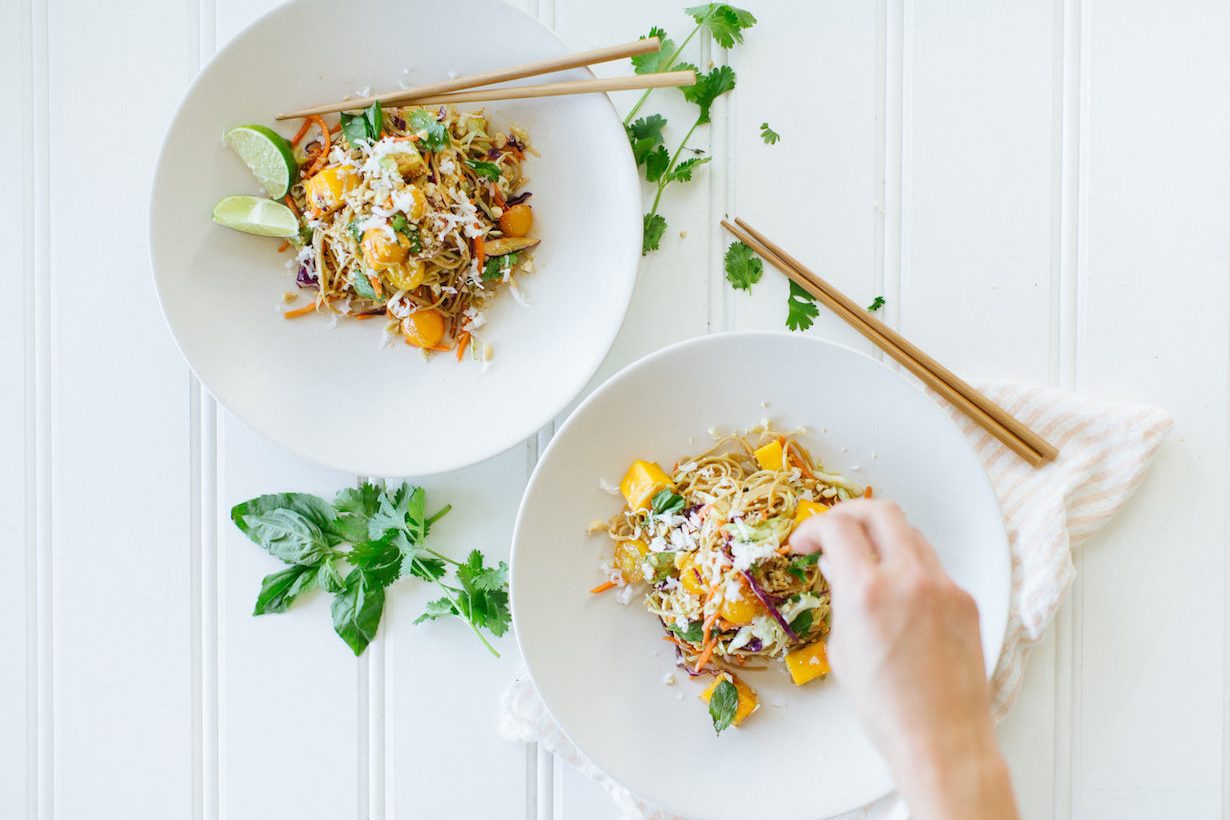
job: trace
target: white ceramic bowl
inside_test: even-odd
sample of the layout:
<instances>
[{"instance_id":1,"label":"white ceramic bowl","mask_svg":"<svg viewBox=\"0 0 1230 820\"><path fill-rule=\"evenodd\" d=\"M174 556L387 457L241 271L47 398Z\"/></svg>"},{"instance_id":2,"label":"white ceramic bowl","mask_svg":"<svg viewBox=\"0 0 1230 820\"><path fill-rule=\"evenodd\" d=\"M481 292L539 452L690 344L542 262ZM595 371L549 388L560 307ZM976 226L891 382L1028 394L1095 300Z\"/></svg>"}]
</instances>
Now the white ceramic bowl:
<instances>
[{"instance_id":1,"label":"white ceramic bowl","mask_svg":"<svg viewBox=\"0 0 1230 820\"><path fill-rule=\"evenodd\" d=\"M1007 619L1010 565L1007 541L997 501L971 447L948 415L918 388L881 363L845 347L809 337L772 333L741 333L699 337L659 351L622 370L586 399L556 434L529 483L516 523L512 557L512 608L518 641L537 688L567 736L613 778L656 804L690 818L767 818L805 820L834 815L871 801L891 789L889 776L835 683L828 679L796 689L780 667L747 675L765 705L741 727L715 737L706 709L696 697L703 685L677 670L658 623L635 601L623 607L611 595L591 596L587 590L603 580L597 565L611 550L605 534L586 536L586 523L617 513L622 503L598 487L600 478L616 484L632 459L645 458L667 464L708 447L711 426L728 433L770 418L780 430L807 426L806 444L827 467L874 486L876 495L897 501L938 550L945 569L977 599L988 675L999 656ZM678 682L664 686L663 675L674 670Z\"/></svg>"},{"instance_id":2,"label":"white ceramic bowl","mask_svg":"<svg viewBox=\"0 0 1230 820\"><path fill-rule=\"evenodd\" d=\"M380 328L371 323L341 322L332 330L323 316L287 321L280 318L281 294L295 288L274 241L233 232L210 222L211 208L223 195L260 192L248 169L220 141L224 129L241 123L271 123L276 112L343 97L369 86L380 91L404 83L421 84L565 53L565 45L539 23L499 0L450 0L446 4L371 0L339 6L334 0L296 0L257 20L220 52L193 84L170 126L155 174L150 217L151 259L162 307L180 348L200 380L228 409L266 436L316 461L362 476L424 475L459 468L497 454L533 433L565 407L593 375L614 339L631 298L640 252L640 186L620 120L603 94L485 105L497 127L515 123L526 129L541 156L526 163L541 245L535 253L536 272L522 280L531 307L521 308L505 293L493 302L484 333L496 351L490 371L443 354L427 362L405 344L379 350ZM481 20L482 48L465 43ZM552 80L589 77L587 70L550 76ZM282 133L293 133L298 121L280 125Z\"/></svg>"}]
</instances>

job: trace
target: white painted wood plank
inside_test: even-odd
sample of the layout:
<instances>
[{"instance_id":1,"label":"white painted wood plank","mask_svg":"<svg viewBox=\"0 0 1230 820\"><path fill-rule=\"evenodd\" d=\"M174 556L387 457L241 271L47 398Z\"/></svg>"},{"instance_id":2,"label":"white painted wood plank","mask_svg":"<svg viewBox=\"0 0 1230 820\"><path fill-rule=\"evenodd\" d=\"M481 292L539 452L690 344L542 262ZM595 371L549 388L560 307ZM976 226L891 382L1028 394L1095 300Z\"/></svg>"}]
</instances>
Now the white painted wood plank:
<instances>
[{"instance_id":1,"label":"white painted wood plank","mask_svg":"<svg viewBox=\"0 0 1230 820\"><path fill-rule=\"evenodd\" d=\"M1054 22L1051 4L1023 4L999 0L970 7L935 4L915 4L911 30L912 64L907 66L908 128L911 137L905 145L910 200L901 289L902 331L925 350L960 373L1044 382L1049 373L1051 330Z\"/></svg>"},{"instance_id":2,"label":"white painted wood plank","mask_svg":"<svg viewBox=\"0 0 1230 820\"><path fill-rule=\"evenodd\" d=\"M1058 659L1055 636L1052 628L1030 655L1019 696L1011 711L997 729L996 733L1009 765L1019 808L1024 820L1046 820L1054 815L1054 767L1055 679Z\"/></svg>"},{"instance_id":3,"label":"white painted wood plank","mask_svg":"<svg viewBox=\"0 0 1230 820\"><path fill-rule=\"evenodd\" d=\"M51 516L54 703L53 769L40 774L51 779L54 803L39 810L65 817L128 817L137 794L145 813L174 817L188 812L191 791L189 650L189 460L186 446L188 375L159 314L148 270L145 230L152 161L171 111L192 74L194 19L190 2L140 2L127 5L122 19L108 6L69 0L48 8L50 148L51 336ZM99 47L100 38L123 43L124 60ZM84 138L82 123L111 123Z\"/></svg>"},{"instance_id":4,"label":"white painted wood plank","mask_svg":"<svg viewBox=\"0 0 1230 820\"><path fill-rule=\"evenodd\" d=\"M879 130L877 91L877 39L880 35L875 3L813 3L800 5L764 3L751 7L759 22L730 54L739 82L732 98L726 164L733 169L731 214L744 218L856 301L865 304L880 292L876 283L877 242L885 210L877 183L877 134ZM788 282L781 273L766 264L765 275L750 295L724 287L732 328L786 330ZM810 333L868 350L870 345L824 308ZM763 143L759 126L766 121L782 138L775 146ZM708 274L722 282L722 261L718 257ZM733 237L720 233L718 252L724 252ZM783 84L783 78L798 78L798 84ZM805 89L806 103L800 103L799 89Z\"/></svg>"},{"instance_id":5,"label":"white painted wood plank","mask_svg":"<svg viewBox=\"0 0 1230 820\"><path fill-rule=\"evenodd\" d=\"M513 817L524 812L527 785L524 747L498 737L497 718L501 693L515 675L521 660L512 634L491 641L502 657L493 658L464 623L455 619L413 625L427 601L441 597L436 587L411 579L391 589L385 613L384 640L384 675L388 817ZM430 512L450 503L454 509L434 526L428 545L457 560L464 560L472 549L481 549L490 565L509 559L510 536L527 474L526 448L521 447L476 466L438 477L413 481L425 488Z\"/></svg>"},{"instance_id":6,"label":"white painted wood plank","mask_svg":"<svg viewBox=\"0 0 1230 820\"><path fill-rule=\"evenodd\" d=\"M1082 389L1109 397L1162 404L1174 413L1177 425L1135 501L1083 552L1077 667L1077 753L1073 787L1073 817L1216 817L1224 812L1223 750L1225 679L1226 418L1230 235L1230 162L1224 138L1230 131L1230 98L1211 90L1230 86L1230 59L1224 46L1230 31L1230 8L1214 1L1172 6L1095 3L1091 10L1087 256L1083 289L1079 382Z\"/></svg>"},{"instance_id":7,"label":"white painted wood plank","mask_svg":"<svg viewBox=\"0 0 1230 820\"><path fill-rule=\"evenodd\" d=\"M7 532L0 555L7 569L0 576L0 797L3 812L24 817L31 809L28 777L34 774L32 734L36 730L32 680L35 592L33 490L33 430L27 426L27 402L33 400L34 241L33 204L38 177L33 156L33 138L31 26L18 3L0 5L0 107L9 112L22 112L14 127L0 130L0 154L26 158L8 196L0 199L0 288L12 298L7 320L0 324L0 372L7 374L6 389L0 393L0 517Z\"/></svg>"},{"instance_id":8,"label":"white painted wood plank","mask_svg":"<svg viewBox=\"0 0 1230 820\"><path fill-rule=\"evenodd\" d=\"M224 418L219 435L223 469L219 511L219 700L220 804L223 817L355 816L360 803L360 717L360 672L367 658L357 659L332 629L328 596L318 591L308 594L286 613L256 617L251 614L262 577L284 566L251 542L228 519L232 505L267 492L306 491L328 498L355 481L354 477L317 467L264 440L229 415ZM390 620L386 614L380 633L387 635Z\"/></svg>"}]
</instances>

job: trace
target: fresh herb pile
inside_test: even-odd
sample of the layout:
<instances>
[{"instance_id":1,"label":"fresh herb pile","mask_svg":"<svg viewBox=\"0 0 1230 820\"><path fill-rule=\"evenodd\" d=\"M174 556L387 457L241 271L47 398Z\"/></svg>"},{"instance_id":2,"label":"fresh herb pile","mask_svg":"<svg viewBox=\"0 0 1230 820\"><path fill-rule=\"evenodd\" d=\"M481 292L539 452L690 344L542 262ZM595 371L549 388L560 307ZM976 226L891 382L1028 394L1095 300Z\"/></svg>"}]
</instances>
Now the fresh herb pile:
<instances>
[{"instance_id":1,"label":"fresh herb pile","mask_svg":"<svg viewBox=\"0 0 1230 820\"><path fill-rule=\"evenodd\" d=\"M366 483L340 491L331 503L312 494L292 493L264 495L234 506L230 517L249 539L289 566L263 579L253 615L285 612L301 594L318 587L334 596L331 608L334 630L358 656L375 637L383 612L386 588L403 577L412 576L438 587L443 596L430 602L415 623L453 616L465 621L492 654L499 655L482 631L497 637L507 633L509 622L507 565L485 566L482 552L474 549L462 563L424 545L432 525L452 509L447 505L428 516L424 489L404 483L393 489Z\"/></svg>"},{"instance_id":2,"label":"fresh herb pile","mask_svg":"<svg viewBox=\"0 0 1230 820\"><path fill-rule=\"evenodd\" d=\"M675 182L690 183L696 170L711 160L698 149L689 148L688 143L697 128L710 122L711 107L718 97L733 90L736 84L736 73L728 66L718 66L706 73L680 59L682 52L695 37L702 32L723 48L730 48L743 41L743 32L757 22L750 12L727 4L713 3L684 9L695 22L694 29L677 45L661 27L653 26L646 37L659 37L660 50L631 58L636 74L649 74L674 70L693 70L698 75L695 85L681 88L684 98L697 106L698 114L674 150L668 150L664 136L667 120L660 114L636 117L653 90L646 90L626 116L624 122L638 167L642 168L647 181L655 185L654 198L643 222L643 256L658 249L668 222L659 212L662 196L668 186ZM692 154L684 159L684 152Z\"/></svg>"}]
</instances>

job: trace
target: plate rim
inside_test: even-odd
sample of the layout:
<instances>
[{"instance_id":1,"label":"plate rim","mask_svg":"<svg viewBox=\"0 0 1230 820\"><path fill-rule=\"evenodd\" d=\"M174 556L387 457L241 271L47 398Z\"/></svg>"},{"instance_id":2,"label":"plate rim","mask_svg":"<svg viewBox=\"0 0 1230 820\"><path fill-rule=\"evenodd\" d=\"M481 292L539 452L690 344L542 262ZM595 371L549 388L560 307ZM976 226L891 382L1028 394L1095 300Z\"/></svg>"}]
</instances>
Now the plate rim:
<instances>
[{"instance_id":1,"label":"plate rim","mask_svg":"<svg viewBox=\"0 0 1230 820\"><path fill-rule=\"evenodd\" d=\"M533 426L508 442L484 449L477 454L453 463L433 464L411 471L367 468L378 466L359 462L343 463L316 455L297 440L262 428L251 419L250 413L238 409L231 394L220 392L203 377L195 361L187 354L184 343L171 320L156 260L159 244L155 227L159 181L170 162L169 139L184 115L189 103L216 64L253 36L252 32L269 20L315 0L291 0L268 10L251 20L202 66L184 91L164 129L149 184L145 226L147 262L162 320L181 358L202 388L231 415L260 436L306 460L346 474L386 478L402 477L425 478L465 469L494 458L522 444L566 410L587 387L604 364L627 320L639 275L640 261L638 220L630 220L624 261L612 256L617 267L630 267L630 273L624 276L620 318L599 341L602 352L591 364L580 369L577 383L550 412L533 413ZM535 25L566 53L571 48L556 32L522 9L498 0L476 0L505 8ZM631 181L631 188L640 193L640 178L629 147L619 153L623 176ZM609 95L603 94L605 108L616 123L623 122ZM587 66L580 68L593 79L593 71ZM639 197L634 210L640 211Z\"/></svg>"},{"instance_id":2,"label":"plate rim","mask_svg":"<svg viewBox=\"0 0 1230 820\"><path fill-rule=\"evenodd\" d=\"M906 387L919 393L943 415L947 423L955 427L969 453L979 465L980 482L999 512L997 532L1002 533L1003 586L999 593L1003 605L993 624L995 650L989 658L983 658L987 680L991 680L1004 651L1011 606L1011 545L998 497L976 451L950 415L922 386L905 378L903 374L865 352L828 338L774 330L736 330L701 334L683 339L651 352L628 364L605 380L581 401L555 433L538 460L523 492L512 531L509 560L510 606L514 637L531 685L562 734L604 774L622 786L622 782L598 765L588 750L577 744L570 731L556 717L540 688L525 650L519 620L518 571L517 548L522 538L527 501L541 478L542 468L561 441L561 436L592 403L640 368L680 350L709 343L716 339L754 339L775 338L827 347L855 355L885 370ZM833 817L855 810L892 792L893 785L890 780L885 790L865 802L841 807ZM666 809L678 813L669 801L653 798L653 802Z\"/></svg>"}]
</instances>

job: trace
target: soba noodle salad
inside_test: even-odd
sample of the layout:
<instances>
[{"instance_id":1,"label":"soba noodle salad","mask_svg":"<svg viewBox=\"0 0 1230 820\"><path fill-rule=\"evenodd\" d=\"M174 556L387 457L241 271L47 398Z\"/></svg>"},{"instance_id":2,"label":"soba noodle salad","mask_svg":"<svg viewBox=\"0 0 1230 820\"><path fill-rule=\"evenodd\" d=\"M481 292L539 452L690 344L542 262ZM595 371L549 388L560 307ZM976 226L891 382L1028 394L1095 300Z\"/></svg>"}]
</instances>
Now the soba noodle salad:
<instances>
[{"instance_id":1,"label":"soba noodle salad","mask_svg":"<svg viewBox=\"0 0 1230 820\"><path fill-rule=\"evenodd\" d=\"M766 668L768 663L782 660L797 686L826 675L829 669L823 643L830 624L830 593L814 555L792 555L786 540L803 520L850 498L870 493L842 476L825 471L792 434L778 433L765 424L744 434L721 437L705 452L678 460L668 472L654 462L639 460L632 463L619 486L626 506L609 521L595 523L591 531L605 530L613 544L613 556L602 565L608 577L593 592L612 590L625 603L639 595L647 610L661 622L665 639L674 646L678 666L693 676L711 675L715 678L702 694L718 732L739 723L758 708L756 693L738 676L745 670Z\"/></svg>"},{"instance_id":2,"label":"soba noodle salad","mask_svg":"<svg viewBox=\"0 0 1230 820\"><path fill-rule=\"evenodd\" d=\"M263 205L290 209L298 223L281 247L295 254L286 264L311 302L283 313L289 319L315 312L341 317L379 320L386 329L385 342L398 338L426 352L455 351L459 361L468 349L473 357L487 362L493 352L482 336L487 304L502 289L524 305L517 280L534 269L529 251L540 242L529 236L534 221L522 163L532 150L527 133L514 126L497 130L482 111L412 107L383 110L378 102L358 114L344 114L332 128L319 117L308 117L292 140L283 141L292 164L285 195ZM257 126L241 126L272 142L281 137Z\"/></svg>"}]
</instances>

